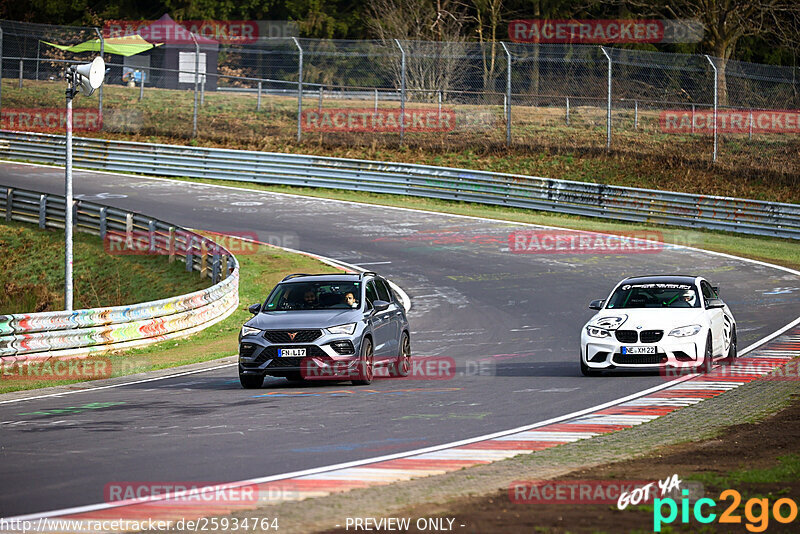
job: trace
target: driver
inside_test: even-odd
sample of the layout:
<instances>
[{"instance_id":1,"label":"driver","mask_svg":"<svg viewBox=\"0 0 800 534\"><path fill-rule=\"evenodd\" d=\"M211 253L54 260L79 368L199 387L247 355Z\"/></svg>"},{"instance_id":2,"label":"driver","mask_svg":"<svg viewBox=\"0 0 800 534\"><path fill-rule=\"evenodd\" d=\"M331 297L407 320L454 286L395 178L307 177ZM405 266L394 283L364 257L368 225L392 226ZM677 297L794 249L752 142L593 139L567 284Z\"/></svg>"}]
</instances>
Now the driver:
<instances>
[{"instance_id":1,"label":"driver","mask_svg":"<svg viewBox=\"0 0 800 534\"><path fill-rule=\"evenodd\" d=\"M354 295L351 291L345 294L344 302L351 308L356 308L358 307L358 303L355 299Z\"/></svg>"},{"instance_id":2,"label":"driver","mask_svg":"<svg viewBox=\"0 0 800 534\"><path fill-rule=\"evenodd\" d=\"M689 291L686 291L682 294L681 299L691 307L695 307L696 297L695 292L691 290L687 290Z\"/></svg>"},{"instance_id":3,"label":"driver","mask_svg":"<svg viewBox=\"0 0 800 534\"><path fill-rule=\"evenodd\" d=\"M317 300L316 295L314 291L309 289L304 293L303 302L303 308L313 308L317 307Z\"/></svg>"}]
</instances>

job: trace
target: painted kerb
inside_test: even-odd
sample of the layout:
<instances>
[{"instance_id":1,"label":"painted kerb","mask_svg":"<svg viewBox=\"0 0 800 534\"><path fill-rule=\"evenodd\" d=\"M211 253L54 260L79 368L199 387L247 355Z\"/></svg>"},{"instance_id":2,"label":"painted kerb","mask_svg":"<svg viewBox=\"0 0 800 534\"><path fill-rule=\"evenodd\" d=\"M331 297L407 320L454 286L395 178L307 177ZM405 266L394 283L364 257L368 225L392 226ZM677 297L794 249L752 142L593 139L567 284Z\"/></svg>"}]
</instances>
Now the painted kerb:
<instances>
[{"instance_id":1,"label":"painted kerb","mask_svg":"<svg viewBox=\"0 0 800 534\"><path fill-rule=\"evenodd\" d=\"M169 255L170 261L181 260L189 271L199 271L201 275L211 278L214 283L211 287L185 295L126 306L25 314L0 315L0 362L13 362L55 357L75 357L144 345L197 332L227 317L238 305L239 265L234 255L207 238L177 226L139 214L84 201L75 201L73 208L76 230L104 237L108 231L131 234L145 230L154 236L161 235L165 239L153 239L153 247L169 247L157 252ZM0 215L6 220L38 224L42 228L64 228L65 200L62 196L0 186Z\"/></svg>"},{"instance_id":2,"label":"painted kerb","mask_svg":"<svg viewBox=\"0 0 800 534\"><path fill-rule=\"evenodd\" d=\"M165 176L231 180L254 183L318 187L406 195L521 208L626 221L730 231L739 233L800 239L800 205L662 191L507 174L420 165L287 154L142 143L86 138L73 138L74 165L82 168ZM0 135L0 157L56 164L63 162L65 144L63 136L22 132L2 131Z\"/></svg>"}]
</instances>

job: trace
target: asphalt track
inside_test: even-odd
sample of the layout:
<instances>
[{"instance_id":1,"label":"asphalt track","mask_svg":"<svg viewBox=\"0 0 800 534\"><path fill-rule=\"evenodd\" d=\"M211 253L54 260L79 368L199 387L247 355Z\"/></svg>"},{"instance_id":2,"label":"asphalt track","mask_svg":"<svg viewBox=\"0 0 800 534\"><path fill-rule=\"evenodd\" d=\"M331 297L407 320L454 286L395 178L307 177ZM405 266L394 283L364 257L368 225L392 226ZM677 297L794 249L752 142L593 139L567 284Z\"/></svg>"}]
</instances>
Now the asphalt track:
<instances>
[{"instance_id":1,"label":"asphalt track","mask_svg":"<svg viewBox=\"0 0 800 534\"><path fill-rule=\"evenodd\" d=\"M222 232L255 232L260 239L375 269L401 286L411 297L412 348L415 355L452 357L459 373L447 380L378 379L367 387L333 384L293 386L281 379L267 379L262 390L242 390L234 367L134 385L0 405L0 518L103 502L105 485L123 481L175 482L186 481L219 482L271 475L421 448L533 423L603 403L663 383L661 376L636 374L583 378L577 361L580 326L591 316L587 301L604 297L620 278L636 274L676 273L704 275L718 285L737 318L740 348L764 337L800 315L800 277L771 267L694 250L671 249L652 254L576 255L511 254L507 247L508 234L531 228L517 224L113 174L74 171L75 194L89 200L140 212L185 226ZM63 194L64 169L3 163L0 167L0 183L27 189Z\"/></svg>"}]
</instances>

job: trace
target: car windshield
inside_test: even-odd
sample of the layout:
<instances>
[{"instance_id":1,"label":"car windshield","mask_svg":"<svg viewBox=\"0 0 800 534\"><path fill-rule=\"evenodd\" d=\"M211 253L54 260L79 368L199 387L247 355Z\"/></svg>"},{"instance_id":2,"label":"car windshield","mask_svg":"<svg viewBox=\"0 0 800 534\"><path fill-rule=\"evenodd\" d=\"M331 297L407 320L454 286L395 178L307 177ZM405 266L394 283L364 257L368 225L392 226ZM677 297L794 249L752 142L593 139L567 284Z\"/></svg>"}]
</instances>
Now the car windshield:
<instances>
[{"instance_id":1,"label":"car windshield","mask_svg":"<svg viewBox=\"0 0 800 534\"><path fill-rule=\"evenodd\" d=\"M638 284L623 284L614 291L606 307L607 309L632 308L700 308L700 302L696 288L690 284L664 283L640 283Z\"/></svg>"},{"instance_id":2,"label":"car windshield","mask_svg":"<svg viewBox=\"0 0 800 534\"><path fill-rule=\"evenodd\" d=\"M309 310L354 309L359 307L361 298L360 282L332 281L319 281L315 282L290 282L278 284L268 298L263 308L264 311L288 311Z\"/></svg>"}]
</instances>

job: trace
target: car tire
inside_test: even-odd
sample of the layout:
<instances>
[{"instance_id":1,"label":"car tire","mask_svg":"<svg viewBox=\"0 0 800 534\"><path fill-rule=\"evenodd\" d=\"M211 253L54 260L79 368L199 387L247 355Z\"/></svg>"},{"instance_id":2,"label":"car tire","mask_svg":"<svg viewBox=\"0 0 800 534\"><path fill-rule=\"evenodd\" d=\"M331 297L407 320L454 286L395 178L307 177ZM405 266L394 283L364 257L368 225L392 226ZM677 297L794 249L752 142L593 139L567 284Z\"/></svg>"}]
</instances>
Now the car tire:
<instances>
[{"instance_id":1,"label":"car tire","mask_svg":"<svg viewBox=\"0 0 800 534\"><path fill-rule=\"evenodd\" d=\"M703 361L699 367L699 371L702 373L710 373L713 369L713 344L710 332L707 337L706 345L704 355Z\"/></svg>"},{"instance_id":2,"label":"car tire","mask_svg":"<svg viewBox=\"0 0 800 534\"><path fill-rule=\"evenodd\" d=\"M248 389L257 389L262 387L265 375L261 375L245 374L240 373L239 376L240 382L243 388Z\"/></svg>"},{"instance_id":3,"label":"car tire","mask_svg":"<svg viewBox=\"0 0 800 534\"><path fill-rule=\"evenodd\" d=\"M371 384L374 374L374 356L372 342L370 338L365 338L361 346L361 350L358 373L359 378L351 381L355 385L367 385Z\"/></svg>"},{"instance_id":4,"label":"car tire","mask_svg":"<svg viewBox=\"0 0 800 534\"><path fill-rule=\"evenodd\" d=\"M731 334L731 339L729 347L728 353L724 361L725 364L731 365L735 363L738 357L737 346L737 338L735 326L733 326Z\"/></svg>"},{"instance_id":5,"label":"car tire","mask_svg":"<svg viewBox=\"0 0 800 534\"><path fill-rule=\"evenodd\" d=\"M600 371L592 369L585 363L581 357L580 363L580 367L582 375L590 377L595 377L600 375Z\"/></svg>"},{"instance_id":6,"label":"car tire","mask_svg":"<svg viewBox=\"0 0 800 534\"><path fill-rule=\"evenodd\" d=\"M404 332L401 338L400 345L399 354L396 360L390 365L389 374L394 377L405 377L409 375L411 363L411 356L410 339L407 333Z\"/></svg>"}]
</instances>

